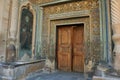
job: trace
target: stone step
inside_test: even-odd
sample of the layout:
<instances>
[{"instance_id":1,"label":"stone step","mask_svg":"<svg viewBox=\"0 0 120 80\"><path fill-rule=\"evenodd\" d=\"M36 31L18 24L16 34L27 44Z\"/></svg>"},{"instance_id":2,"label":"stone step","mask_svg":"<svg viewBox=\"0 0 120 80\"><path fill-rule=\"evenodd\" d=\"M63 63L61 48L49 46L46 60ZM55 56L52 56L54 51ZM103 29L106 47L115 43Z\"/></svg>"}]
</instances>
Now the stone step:
<instances>
[{"instance_id":1,"label":"stone step","mask_svg":"<svg viewBox=\"0 0 120 80\"><path fill-rule=\"evenodd\" d=\"M93 80L120 80L120 78L114 77L103 77L97 76L93 76Z\"/></svg>"}]
</instances>

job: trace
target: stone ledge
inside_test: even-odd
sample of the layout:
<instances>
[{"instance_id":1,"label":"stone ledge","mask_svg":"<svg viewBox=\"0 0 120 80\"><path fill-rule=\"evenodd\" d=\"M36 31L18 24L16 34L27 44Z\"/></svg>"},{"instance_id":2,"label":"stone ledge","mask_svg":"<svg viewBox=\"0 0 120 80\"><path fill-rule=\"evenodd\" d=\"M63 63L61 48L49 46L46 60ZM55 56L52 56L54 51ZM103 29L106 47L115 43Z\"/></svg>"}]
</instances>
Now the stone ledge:
<instances>
[{"instance_id":1,"label":"stone ledge","mask_svg":"<svg viewBox=\"0 0 120 80\"><path fill-rule=\"evenodd\" d=\"M29 62L25 63L21 64L23 63L19 64L19 66L16 66L12 65L13 66L15 67L9 67L10 66L12 66L9 64L5 64L7 65L3 64L3 66L1 63L0 68L0 78L7 80L21 80L21 79L26 77L28 75L32 73L43 69L45 64L45 60L41 60L43 61L39 60L39 61L34 61L31 63ZM8 66L8 67L3 67L5 66Z\"/></svg>"},{"instance_id":2,"label":"stone ledge","mask_svg":"<svg viewBox=\"0 0 120 80\"><path fill-rule=\"evenodd\" d=\"M93 76L93 80L120 80L120 78L112 77L103 77L97 76Z\"/></svg>"}]
</instances>

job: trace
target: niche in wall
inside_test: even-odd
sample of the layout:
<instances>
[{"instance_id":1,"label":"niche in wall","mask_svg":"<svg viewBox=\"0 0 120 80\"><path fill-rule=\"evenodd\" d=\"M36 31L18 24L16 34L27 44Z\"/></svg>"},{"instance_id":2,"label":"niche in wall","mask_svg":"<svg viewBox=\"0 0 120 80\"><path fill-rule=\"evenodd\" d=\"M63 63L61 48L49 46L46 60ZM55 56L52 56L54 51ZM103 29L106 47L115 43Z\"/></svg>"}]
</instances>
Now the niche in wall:
<instances>
[{"instance_id":1,"label":"niche in wall","mask_svg":"<svg viewBox=\"0 0 120 80\"><path fill-rule=\"evenodd\" d=\"M26 53L29 57L32 57L32 41L33 27L33 15L31 11L29 10L29 6L24 8L23 8L21 13L21 17L20 30L20 38L19 36L20 40L20 46L19 57L23 57Z\"/></svg>"}]
</instances>

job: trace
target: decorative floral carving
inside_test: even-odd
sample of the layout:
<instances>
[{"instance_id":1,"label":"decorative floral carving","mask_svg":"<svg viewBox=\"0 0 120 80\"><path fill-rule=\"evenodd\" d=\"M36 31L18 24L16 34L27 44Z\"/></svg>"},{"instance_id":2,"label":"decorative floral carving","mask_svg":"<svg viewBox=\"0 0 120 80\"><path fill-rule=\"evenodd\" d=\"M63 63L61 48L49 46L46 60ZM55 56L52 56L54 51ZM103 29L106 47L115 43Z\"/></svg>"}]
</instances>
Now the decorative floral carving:
<instances>
[{"instance_id":1,"label":"decorative floral carving","mask_svg":"<svg viewBox=\"0 0 120 80\"><path fill-rule=\"evenodd\" d=\"M86 10L86 9L89 10L87 9L97 8L99 5L97 1L87 0L83 1L79 1L71 2L63 4L59 4L52 6L45 7L44 10L45 14L47 11L47 14L51 14L60 13L73 11Z\"/></svg>"}]
</instances>

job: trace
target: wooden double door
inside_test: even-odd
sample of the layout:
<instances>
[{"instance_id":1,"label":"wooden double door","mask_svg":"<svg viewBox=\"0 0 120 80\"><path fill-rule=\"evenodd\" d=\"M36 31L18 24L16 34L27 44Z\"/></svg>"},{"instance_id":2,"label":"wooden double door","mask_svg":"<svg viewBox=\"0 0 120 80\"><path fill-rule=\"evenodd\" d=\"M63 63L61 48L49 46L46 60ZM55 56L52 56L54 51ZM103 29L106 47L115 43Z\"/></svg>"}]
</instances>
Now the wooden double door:
<instances>
[{"instance_id":1,"label":"wooden double door","mask_svg":"<svg viewBox=\"0 0 120 80\"><path fill-rule=\"evenodd\" d=\"M57 65L59 70L66 71L71 71L80 72L84 72L84 49L83 51L84 45L83 46L84 38L84 25L82 24L78 25L74 25L62 26L57 27Z\"/></svg>"}]
</instances>

